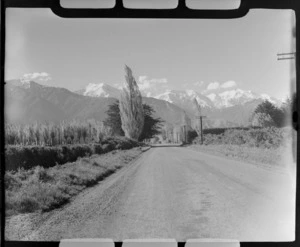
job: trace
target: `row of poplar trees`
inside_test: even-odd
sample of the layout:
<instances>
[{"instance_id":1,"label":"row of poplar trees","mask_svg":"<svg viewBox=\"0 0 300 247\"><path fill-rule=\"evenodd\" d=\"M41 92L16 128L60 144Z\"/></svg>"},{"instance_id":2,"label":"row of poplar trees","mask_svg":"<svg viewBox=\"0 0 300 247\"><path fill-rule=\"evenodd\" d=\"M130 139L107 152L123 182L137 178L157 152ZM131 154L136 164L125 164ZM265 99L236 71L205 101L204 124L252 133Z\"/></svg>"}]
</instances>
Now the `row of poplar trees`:
<instances>
[{"instance_id":1,"label":"row of poplar trees","mask_svg":"<svg viewBox=\"0 0 300 247\"><path fill-rule=\"evenodd\" d=\"M142 140L149 139L160 132L162 122L164 122L159 118L154 118L153 115L154 111L152 107L142 102L142 96L140 92L139 88L130 68L125 64L125 78L126 80L125 85L118 101L109 106L108 112L107 110L108 118L104 122L104 124L112 128L115 135L124 135L129 138L135 140L141 141Z\"/></svg>"}]
</instances>

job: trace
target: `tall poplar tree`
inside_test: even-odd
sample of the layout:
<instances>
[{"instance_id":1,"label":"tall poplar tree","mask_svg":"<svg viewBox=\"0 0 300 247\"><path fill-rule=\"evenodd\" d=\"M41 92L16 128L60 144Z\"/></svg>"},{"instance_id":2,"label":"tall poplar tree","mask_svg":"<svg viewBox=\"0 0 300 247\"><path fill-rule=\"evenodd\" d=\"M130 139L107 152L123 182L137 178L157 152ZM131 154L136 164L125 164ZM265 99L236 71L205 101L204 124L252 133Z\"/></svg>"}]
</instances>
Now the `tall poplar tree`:
<instances>
[{"instance_id":1,"label":"tall poplar tree","mask_svg":"<svg viewBox=\"0 0 300 247\"><path fill-rule=\"evenodd\" d=\"M122 128L124 132L126 137L136 140L138 140L142 132L144 124L144 115L142 101L142 97L137 84L132 74L132 70L125 64L125 73L126 73L125 77L126 81L125 86L121 94L119 102L120 113L122 125Z\"/></svg>"}]
</instances>

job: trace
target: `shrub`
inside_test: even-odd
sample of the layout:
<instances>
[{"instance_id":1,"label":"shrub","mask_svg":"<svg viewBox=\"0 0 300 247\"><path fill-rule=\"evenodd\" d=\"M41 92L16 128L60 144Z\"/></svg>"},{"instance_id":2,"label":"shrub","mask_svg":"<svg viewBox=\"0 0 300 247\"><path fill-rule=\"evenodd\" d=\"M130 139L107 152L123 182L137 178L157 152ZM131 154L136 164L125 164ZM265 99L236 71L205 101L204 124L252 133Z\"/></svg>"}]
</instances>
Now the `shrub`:
<instances>
[{"instance_id":1,"label":"shrub","mask_svg":"<svg viewBox=\"0 0 300 247\"><path fill-rule=\"evenodd\" d=\"M204 134L204 144L207 145L214 144L221 145L219 144L236 145L242 145L250 147L269 148L277 148L284 145L286 141L290 140L292 137L292 129L287 127L288 128L279 128L272 127L268 128L262 128L240 129L229 129L225 130L222 134ZM198 136L194 141L194 143L200 143L200 139Z\"/></svg>"},{"instance_id":2,"label":"shrub","mask_svg":"<svg viewBox=\"0 0 300 247\"><path fill-rule=\"evenodd\" d=\"M189 130L187 133L187 141L188 143L192 143L194 139L198 136L197 132L194 130Z\"/></svg>"}]
</instances>

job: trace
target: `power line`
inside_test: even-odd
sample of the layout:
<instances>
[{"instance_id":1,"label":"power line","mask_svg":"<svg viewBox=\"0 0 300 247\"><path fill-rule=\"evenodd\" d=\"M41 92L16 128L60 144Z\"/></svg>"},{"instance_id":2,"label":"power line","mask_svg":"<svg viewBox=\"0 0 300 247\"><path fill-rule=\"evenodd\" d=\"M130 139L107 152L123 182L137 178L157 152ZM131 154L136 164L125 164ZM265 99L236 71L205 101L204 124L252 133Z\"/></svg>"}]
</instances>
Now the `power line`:
<instances>
[{"instance_id":1,"label":"power line","mask_svg":"<svg viewBox=\"0 0 300 247\"><path fill-rule=\"evenodd\" d=\"M277 60L284 60L295 59L296 53L297 52L292 52L288 53L281 53L277 54Z\"/></svg>"},{"instance_id":2,"label":"power line","mask_svg":"<svg viewBox=\"0 0 300 247\"><path fill-rule=\"evenodd\" d=\"M293 52L289 53L283 53L277 54L278 56L283 55L295 55L296 53L297 52Z\"/></svg>"}]
</instances>

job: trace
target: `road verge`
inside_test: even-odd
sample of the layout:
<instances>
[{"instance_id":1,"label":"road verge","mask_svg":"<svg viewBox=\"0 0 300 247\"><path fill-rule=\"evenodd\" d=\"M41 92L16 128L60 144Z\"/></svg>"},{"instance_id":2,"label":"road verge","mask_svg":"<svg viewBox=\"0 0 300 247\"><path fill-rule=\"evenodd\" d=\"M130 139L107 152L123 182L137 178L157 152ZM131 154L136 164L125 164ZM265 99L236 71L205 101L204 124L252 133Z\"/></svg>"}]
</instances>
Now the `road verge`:
<instances>
[{"instance_id":1,"label":"road verge","mask_svg":"<svg viewBox=\"0 0 300 247\"><path fill-rule=\"evenodd\" d=\"M87 187L91 187L130 163L142 153L148 150L148 147L139 147L128 150L115 150L106 154L100 155L93 155L90 157L80 158L75 162L68 163L63 165L59 165L49 168L38 166L28 170L19 170L16 172L8 171L5 176L6 192L6 215L9 216L22 213L43 212L55 209L70 201L70 199L78 194Z\"/></svg>"},{"instance_id":2,"label":"road verge","mask_svg":"<svg viewBox=\"0 0 300 247\"><path fill-rule=\"evenodd\" d=\"M287 155L291 153L291 147L282 147L271 149L258 148L252 147L248 147L240 145L226 145L220 144L218 145L191 145L187 146L187 147L197 151L201 151L228 158L232 158L234 159L248 162L261 165L265 165L278 167L283 166L283 156Z\"/></svg>"}]
</instances>

